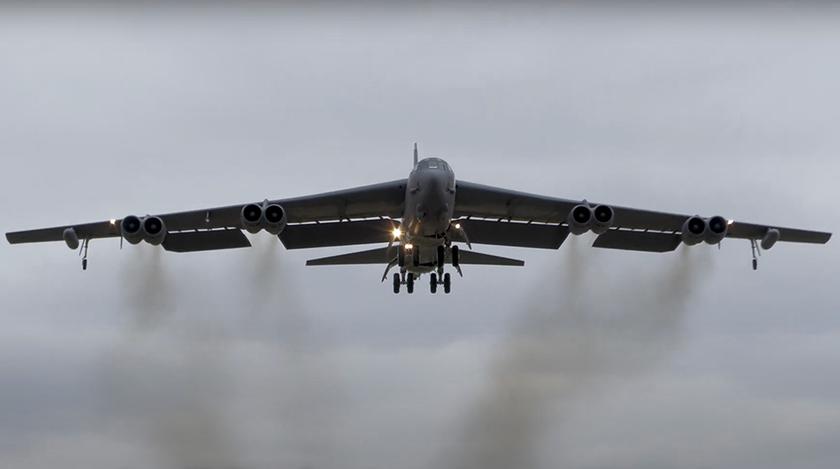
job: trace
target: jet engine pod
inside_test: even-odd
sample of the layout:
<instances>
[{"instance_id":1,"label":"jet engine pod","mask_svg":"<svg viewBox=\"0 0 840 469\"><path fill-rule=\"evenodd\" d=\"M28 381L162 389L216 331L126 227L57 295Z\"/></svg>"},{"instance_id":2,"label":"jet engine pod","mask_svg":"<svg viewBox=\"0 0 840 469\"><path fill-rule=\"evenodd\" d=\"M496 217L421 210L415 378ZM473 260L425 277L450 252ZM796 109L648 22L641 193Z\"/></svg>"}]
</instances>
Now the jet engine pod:
<instances>
[{"instance_id":1,"label":"jet engine pod","mask_svg":"<svg viewBox=\"0 0 840 469\"><path fill-rule=\"evenodd\" d=\"M605 205L598 205L593 210L594 222L592 228L593 232L600 235L604 233L612 226L614 219L614 213L612 207Z\"/></svg>"},{"instance_id":2,"label":"jet engine pod","mask_svg":"<svg viewBox=\"0 0 840 469\"><path fill-rule=\"evenodd\" d=\"M143 239L148 243L154 245L160 245L165 239L167 231L164 223L161 218L154 216L144 218L143 223Z\"/></svg>"},{"instance_id":3,"label":"jet engine pod","mask_svg":"<svg viewBox=\"0 0 840 469\"><path fill-rule=\"evenodd\" d=\"M706 231L706 221L702 218L698 216L692 216L685 221L682 227L682 233L681 235L683 243L687 245L696 245L704 240Z\"/></svg>"},{"instance_id":4,"label":"jet engine pod","mask_svg":"<svg viewBox=\"0 0 840 469\"><path fill-rule=\"evenodd\" d=\"M714 216L706 220L706 231L704 239L708 244L716 244L721 242L727 233L728 223L726 219L720 216Z\"/></svg>"},{"instance_id":5,"label":"jet engine pod","mask_svg":"<svg viewBox=\"0 0 840 469\"><path fill-rule=\"evenodd\" d=\"M143 240L144 234L142 231L142 221L137 216L131 215L122 219L120 226L121 234L124 239L131 244L138 244Z\"/></svg>"},{"instance_id":6,"label":"jet engine pod","mask_svg":"<svg viewBox=\"0 0 840 469\"><path fill-rule=\"evenodd\" d=\"M594 220L593 210L586 204L582 204L574 207L570 212L567 220L570 232L575 235L579 235L588 231L592 228Z\"/></svg>"},{"instance_id":7,"label":"jet engine pod","mask_svg":"<svg viewBox=\"0 0 840 469\"><path fill-rule=\"evenodd\" d=\"M257 204L248 204L243 207L240 215L241 223L244 229L251 233L257 233L263 228L262 223L263 208Z\"/></svg>"},{"instance_id":8,"label":"jet engine pod","mask_svg":"<svg viewBox=\"0 0 840 469\"><path fill-rule=\"evenodd\" d=\"M274 204L269 204L262 210L262 214L265 230L274 235L278 235L282 232L286 225L287 219L285 211L280 205Z\"/></svg>"}]
</instances>

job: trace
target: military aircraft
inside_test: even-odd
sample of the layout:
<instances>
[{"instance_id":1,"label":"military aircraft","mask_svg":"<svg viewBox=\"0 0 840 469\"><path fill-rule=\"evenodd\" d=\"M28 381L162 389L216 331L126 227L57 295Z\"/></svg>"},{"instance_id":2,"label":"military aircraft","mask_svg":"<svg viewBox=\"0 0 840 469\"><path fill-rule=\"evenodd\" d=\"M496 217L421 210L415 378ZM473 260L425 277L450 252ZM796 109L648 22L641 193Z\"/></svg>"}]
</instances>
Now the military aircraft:
<instances>
[{"instance_id":1,"label":"military aircraft","mask_svg":"<svg viewBox=\"0 0 840 469\"><path fill-rule=\"evenodd\" d=\"M449 264L462 276L462 265L524 266L524 261L472 251L472 243L558 250L569 234L596 233L593 247L650 252L670 252L680 245L717 244L725 238L747 239L751 244L753 269L757 269L757 254L774 246L777 241L824 244L831 238L831 233L739 222L719 216L706 217L646 210L537 195L457 180L451 167L440 158L419 158L415 143L413 168L407 179L306 196L147 216L130 215L120 219L7 233L5 238L12 244L63 240L70 249L81 249L83 270L87 268L88 242L98 238L120 238L131 244L145 242L173 252L190 252L250 247L250 242L241 230L253 233L264 231L278 237L287 249L295 249L381 243L383 247L306 261L309 266L384 264L383 283L394 266L400 270L393 274L393 291L398 294L402 286L412 294L416 280L426 273L432 294L442 286L445 293L451 292L451 274L444 271ZM468 250L459 249L458 242L467 245Z\"/></svg>"}]
</instances>

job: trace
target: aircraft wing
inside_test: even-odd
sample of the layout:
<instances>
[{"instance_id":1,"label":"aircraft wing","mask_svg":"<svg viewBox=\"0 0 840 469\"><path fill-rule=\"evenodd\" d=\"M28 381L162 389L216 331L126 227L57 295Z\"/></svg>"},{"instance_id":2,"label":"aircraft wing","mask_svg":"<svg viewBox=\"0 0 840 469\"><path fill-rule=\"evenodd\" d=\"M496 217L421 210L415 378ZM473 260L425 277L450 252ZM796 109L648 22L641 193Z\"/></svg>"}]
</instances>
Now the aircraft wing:
<instances>
[{"instance_id":1,"label":"aircraft wing","mask_svg":"<svg viewBox=\"0 0 840 469\"><path fill-rule=\"evenodd\" d=\"M490 223L520 225L537 227L547 225L557 226L566 224L570 211L582 201L543 196L462 181L458 181L456 189L455 216L463 221L466 238L472 238L469 223L474 223L479 219ZM594 247L662 252L675 249L679 243L679 234L683 225L690 215L655 211L618 206L608 204L614 211L614 222L609 231L599 236ZM757 240L761 240L771 228L779 231L779 241L825 244L830 239L831 233L748 223L731 220L725 237ZM546 236L543 229L521 227L516 230L506 229L507 239L495 239L487 244L519 245L542 244L546 247L557 248L564 238L564 234L558 234L558 238L552 243L539 242L538 238ZM475 242L480 243L488 228L483 226ZM587 202L594 207L599 203Z\"/></svg>"},{"instance_id":2,"label":"aircraft wing","mask_svg":"<svg viewBox=\"0 0 840 469\"><path fill-rule=\"evenodd\" d=\"M345 223L354 220L369 218L398 218L402 216L406 182L405 178L383 183L300 197L267 201L282 206L286 213L288 225L292 233L301 230L293 227L308 223L341 222L342 230L347 230ZM157 214L166 225L168 241L163 242L166 249L170 242L175 252L249 246L243 236L238 236L228 231L243 229L239 215L244 204L234 205L163 214ZM98 222L64 225L47 228L6 233L6 238L10 244L57 241L62 241L64 230L72 227L80 240L121 236L120 229L121 218ZM364 241L364 236L374 236L378 242L382 235L367 226L354 228L354 242ZM334 237L321 233L328 242L335 243ZM191 232L201 232L200 236Z\"/></svg>"}]
</instances>

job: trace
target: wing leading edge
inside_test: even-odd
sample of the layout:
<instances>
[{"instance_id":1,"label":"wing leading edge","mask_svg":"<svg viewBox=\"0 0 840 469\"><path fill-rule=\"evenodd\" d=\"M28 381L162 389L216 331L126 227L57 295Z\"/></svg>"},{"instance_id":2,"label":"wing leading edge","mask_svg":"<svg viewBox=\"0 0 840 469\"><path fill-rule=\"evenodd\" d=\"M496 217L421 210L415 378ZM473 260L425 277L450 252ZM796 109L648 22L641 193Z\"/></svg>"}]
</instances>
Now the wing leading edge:
<instances>
[{"instance_id":1,"label":"wing leading edge","mask_svg":"<svg viewBox=\"0 0 840 469\"><path fill-rule=\"evenodd\" d=\"M566 225L570 211L582 201L543 196L462 181L458 181L456 191L455 216L473 222L472 218L492 219L496 222L517 222ZM614 221L611 230L601 235L602 239L596 242L595 247L604 247L664 252L673 242L673 236L660 236L629 234L635 231L646 233L660 233L666 235L675 235L681 233L683 225L690 215L655 211L610 205L614 212ZM771 228L779 231L779 241L823 244L829 241L832 233L733 221L729 224L726 237L755 240L761 240ZM599 203L588 202L593 206ZM617 230L623 230L618 233L612 233Z\"/></svg>"},{"instance_id":2,"label":"wing leading edge","mask_svg":"<svg viewBox=\"0 0 840 469\"><path fill-rule=\"evenodd\" d=\"M293 198L272 200L267 202L281 205L285 211L290 226L301 223L348 220L379 217L396 218L402 216L406 179L312 195ZM154 215L161 218L170 234L202 230L231 229L243 229L240 214L244 204ZM63 241L65 229L72 228L80 240L116 237L121 237L120 224L123 219L113 219L98 222L58 226L47 228L6 233L6 239L10 244ZM236 247L240 247L241 242L236 242Z\"/></svg>"}]
</instances>

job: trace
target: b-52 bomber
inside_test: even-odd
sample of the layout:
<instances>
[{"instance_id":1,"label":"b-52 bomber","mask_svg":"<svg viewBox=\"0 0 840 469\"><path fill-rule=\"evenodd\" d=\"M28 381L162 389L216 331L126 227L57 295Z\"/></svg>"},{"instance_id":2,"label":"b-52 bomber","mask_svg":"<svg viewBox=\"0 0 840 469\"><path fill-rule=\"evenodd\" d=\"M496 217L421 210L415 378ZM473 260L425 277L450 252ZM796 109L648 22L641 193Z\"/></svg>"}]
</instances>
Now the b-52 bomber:
<instances>
[{"instance_id":1,"label":"b-52 bomber","mask_svg":"<svg viewBox=\"0 0 840 469\"><path fill-rule=\"evenodd\" d=\"M144 216L131 215L118 219L6 233L10 244L56 241L64 241L69 248L81 250L83 270L87 268L87 252L91 239L120 238L131 244L145 242L173 252L190 252L251 247L242 230L254 233L265 231L278 238L287 249L312 248L381 243L382 247L306 261L309 266L385 264L384 282L393 267L399 270L392 275L393 291L398 294L403 286L412 294L417 280L427 273L430 292L435 293L441 285L445 293L451 292L451 274L445 271L449 265L461 276L463 265L524 266L524 261L472 251L472 244L482 244L558 250L569 234L580 235L590 231L597 235L593 247L662 253L673 251L680 245L716 244L729 237L750 241L753 269L757 268L757 253L772 248L778 241L826 244L832 233L749 223L724 218L662 212L532 194L458 180L449 164L441 158L419 158L415 143L413 167L408 178L308 196Z\"/></svg>"}]
</instances>

